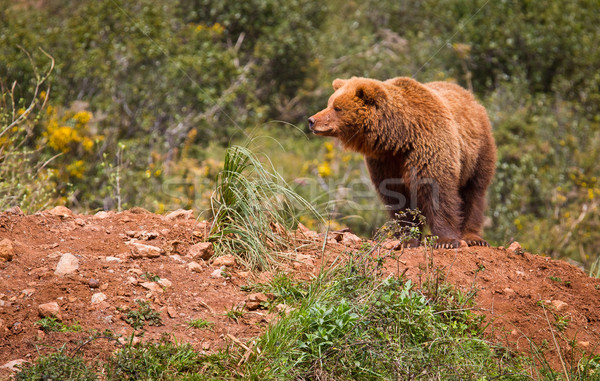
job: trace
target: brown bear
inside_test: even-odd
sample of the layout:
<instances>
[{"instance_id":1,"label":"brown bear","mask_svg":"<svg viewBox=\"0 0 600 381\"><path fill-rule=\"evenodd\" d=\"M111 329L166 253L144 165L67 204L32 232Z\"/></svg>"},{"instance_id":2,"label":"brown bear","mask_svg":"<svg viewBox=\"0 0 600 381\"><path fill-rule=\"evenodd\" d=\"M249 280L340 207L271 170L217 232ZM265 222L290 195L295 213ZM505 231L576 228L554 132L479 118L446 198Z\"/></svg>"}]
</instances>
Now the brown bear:
<instances>
[{"instance_id":1,"label":"brown bear","mask_svg":"<svg viewBox=\"0 0 600 381\"><path fill-rule=\"evenodd\" d=\"M461 238L469 245L489 245L482 237L486 191L495 172L496 149L487 113L470 92L455 84L443 82L420 83L410 78L400 77L384 81L355 77L347 80L336 79L333 83L334 94L329 98L327 108L308 118L309 127L316 135L337 137L346 148L363 154L373 184L393 219L399 212L418 208L426 218L432 234L439 237L435 247L452 248L459 247ZM400 221L407 224L411 221Z\"/></svg>"}]
</instances>

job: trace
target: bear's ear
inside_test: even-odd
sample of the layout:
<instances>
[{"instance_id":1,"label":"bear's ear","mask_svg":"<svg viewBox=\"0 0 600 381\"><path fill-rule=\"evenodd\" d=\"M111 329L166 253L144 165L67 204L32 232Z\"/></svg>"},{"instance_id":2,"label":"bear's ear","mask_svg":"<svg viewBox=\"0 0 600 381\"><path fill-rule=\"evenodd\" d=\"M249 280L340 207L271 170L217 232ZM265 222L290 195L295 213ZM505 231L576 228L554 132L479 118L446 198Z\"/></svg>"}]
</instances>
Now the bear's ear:
<instances>
[{"instance_id":1,"label":"bear's ear","mask_svg":"<svg viewBox=\"0 0 600 381\"><path fill-rule=\"evenodd\" d=\"M335 79L332 84L333 89L336 91L340 88L344 86L346 84L347 80L339 79Z\"/></svg>"},{"instance_id":2,"label":"bear's ear","mask_svg":"<svg viewBox=\"0 0 600 381\"><path fill-rule=\"evenodd\" d=\"M367 104L371 105L375 105L382 100L386 98L386 95L383 89L376 83L367 82L369 83L362 83L357 86L355 96L362 100Z\"/></svg>"}]
</instances>

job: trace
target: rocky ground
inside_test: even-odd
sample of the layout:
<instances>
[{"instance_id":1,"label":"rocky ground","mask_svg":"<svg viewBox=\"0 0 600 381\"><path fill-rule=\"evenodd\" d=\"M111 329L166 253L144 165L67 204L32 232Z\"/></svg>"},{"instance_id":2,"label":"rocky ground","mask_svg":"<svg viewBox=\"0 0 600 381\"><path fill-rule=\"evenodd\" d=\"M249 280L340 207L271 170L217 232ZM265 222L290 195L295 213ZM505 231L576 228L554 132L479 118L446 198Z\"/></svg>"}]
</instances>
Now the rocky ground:
<instances>
[{"instance_id":1,"label":"rocky ground","mask_svg":"<svg viewBox=\"0 0 600 381\"><path fill-rule=\"evenodd\" d=\"M214 257L212 244L205 242L209 227L208 222L196 220L191 211L178 211L165 215L154 215L138 207L124 212L100 212L94 215L77 215L63 207L25 216L17 208L0 214L0 379L10 376L11 366L65 346L73 352L83 343L85 356L102 359L134 336L134 329L126 322L127 312L139 308L138 300L146 301L160 313L162 325L144 327L136 332L135 340L156 340L164 334L172 335L180 343L190 343L199 351L212 352L230 345L243 345L257 336L289 306L281 305L270 312L261 308L271 295L246 293L244 285L268 281L274 274L270 272L252 273L240 266L233 256ZM561 358L568 363L583 353L597 353L600 336L600 280L588 277L583 271L565 262L526 253L515 243L509 249L472 247L428 252L421 248L399 250L390 242L374 254L386 256L383 276L403 274L420 286L427 279L444 279L475 299L478 313L486 315L488 339L528 353L532 343L543 349L553 365L559 366ZM361 245L360 239L350 233L335 233L330 236L322 253L323 236L307 230L297 232L297 238L304 241L302 251L293 254L290 262L279 269L293 277L307 279L336 257L349 255ZM82 328L81 332L44 332L37 322L45 316L53 316L68 326L78 323ZM209 329L192 329L187 322L202 318L213 324ZM107 330L117 335L116 339L100 338L86 342L92 333ZM231 318L232 310L245 311L237 320Z\"/></svg>"}]
</instances>

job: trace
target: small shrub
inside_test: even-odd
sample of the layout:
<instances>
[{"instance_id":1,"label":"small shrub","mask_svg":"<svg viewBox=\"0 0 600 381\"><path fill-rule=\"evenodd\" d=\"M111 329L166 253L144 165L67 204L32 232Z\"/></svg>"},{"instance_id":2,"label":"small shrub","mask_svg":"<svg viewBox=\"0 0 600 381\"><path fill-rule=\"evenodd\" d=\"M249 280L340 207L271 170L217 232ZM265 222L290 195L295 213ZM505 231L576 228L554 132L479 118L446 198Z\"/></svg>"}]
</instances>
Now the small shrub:
<instances>
[{"instance_id":1,"label":"small shrub","mask_svg":"<svg viewBox=\"0 0 600 381\"><path fill-rule=\"evenodd\" d=\"M78 332L82 329L78 322L74 322L71 326L63 323L52 317L46 317L34 323L39 326L44 332Z\"/></svg>"},{"instance_id":2,"label":"small shrub","mask_svg":"<svg viewBox=\"0 0 600 381\"><path fill-rule=\"evenodd\" d=\"M126 314L125 321L129 324L136 330L143 328L147 324L151 326L158 326L162 325L162 319L160 315L160 312L156 311L151 308L150 302L139 300L135 300L139 307L138 309L130 309Z\"/></svg>"},{"instance_id":3,"label":"small shrub","mask_svg":"<svg viewBox=\"0 0 600 381\"><path fill-rule=\"evenodd\" d=\"M18 381L33 381L62 380L95 381L99 379L94 369L86 364L83 358L76 356L69 356L62 350L58 352L38 358L35 363L26 365L16 374L15 379Z\"/></svg>"},{"instance_id":4,"label":"small shrub","mask_svg":"<svg viewBox=\"0 0 600 381\"><path fill-rule=\"evenodd\" d=\"M210 329L215 324L211 322L200 318L198 319L192 320L187 322L188 327L192 328L201 329Z\"/></svg>"}]
</instances>

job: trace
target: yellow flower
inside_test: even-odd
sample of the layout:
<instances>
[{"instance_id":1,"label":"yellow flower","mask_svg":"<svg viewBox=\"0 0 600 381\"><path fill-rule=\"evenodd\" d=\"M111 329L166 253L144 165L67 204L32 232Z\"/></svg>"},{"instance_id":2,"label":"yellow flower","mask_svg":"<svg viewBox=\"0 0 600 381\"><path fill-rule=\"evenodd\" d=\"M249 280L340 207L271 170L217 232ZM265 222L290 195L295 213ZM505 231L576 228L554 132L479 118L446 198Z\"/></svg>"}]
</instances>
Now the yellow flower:
<instances>
[{"instance_id":1,"label":"yellow flower","mask_svg":"<svg viewBox=\"0 0 600 381\"><path fill-rule=\"evenodd\" d=\"M332 171L330 166L328 162L325 162L320 165L319 165L317 169L319 176L324 177L322 178L328 177L330 176Z\"/></svg>"},{"instance_id":2,"label":"yellow flower","mask_svg":"<svg viewBox=\"0 0 600 381\"><path fill-rule=\"evenodd\" d=\"M591 200L595 199L594 198L594 190L592 188L588 188L588 198Z\"/></svg>"},{"instance_id":3,"label":"yellow flower","mask_svg":"<svg viewBox=\"0 0 600 381\"><path fill-rule=\"evenodd\" d=\"M79 178L79 179L83 178L83 177L85 170L85 164L82 160L78 160L68 165L66 169L72 177Z\"/></svg>"},{"instance_id":4,"label":"yellow flower","mask_svg":"<svg viewBox=\"0 0 600 381\"><path fill-rule=\"evenodd\" d=\"M48 143L50 147L58 151L67 152L71 150L70 146L72 142L79 143L81 140L81 138L76 130L68 126L64 126L51 130L49 126L49 136Z\"/></svg>"},{"instance_id":5,"label":"yellow flower","mask_svg":"<svg viewBox=\"0 0 600 381\"><path fill-rule=\"evenodd\" d=\"M94 143L90 138L85 137L82 141L82 145L85 151L89 152L93 149Z\"/></svg>"},{"instance_id":6,"label":"yellow flower","mask_svg":"<svg viewBox=\"0 0 600 381\"><path fill-rule=\"evenodd\" d=\"M92 115L90 112L86 111L79 111L73 116L73 120L74 118L78 124L83 125L88 123L92 117Z\"/></svg>"},{"instance_id":7,"label":"yellow flower","mask_svg":"<svg viewBox=\"0 0 600 381\"><path fill-rule=\"evenodd\" d=\"M17 112L17 116L18 115L20 116L24 114L26 110L24 108L20 108Z\"/></svg>"},{"instance_id":8,"label":"yellow flower","mask_svg":"<svg viewBox=\"0 0 600 381\"><path fill-rule=\"evenodd\" d=\"M46 91L41 91L39 96L41 100L42 99L45 99L47 95Z\"/></svg>"},{"instance_id":9,"label":"yellow flower","mask_svg":"<svg viewBox=\"0 0 600 381\"><path fill-rule=\"evenodd\" d=\"M333 144L330 142L325 142L324 145L325 149L329 152L333 151Z\"/></svg>"},{"instance_id":10,"label":"yellow flower","mask_svg":"<svg viewBox=\"0 0 600 381\"><path fill-rule=\"evenodd\" d=\"M154 172L154 176L157 177L158 177L161 175L162 171L159 169L158 169Z\"/></svg>"}]
</instances>

